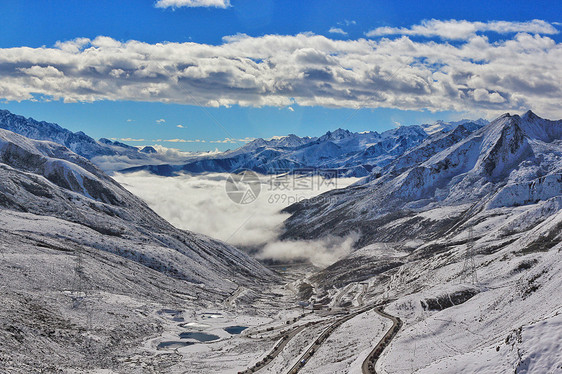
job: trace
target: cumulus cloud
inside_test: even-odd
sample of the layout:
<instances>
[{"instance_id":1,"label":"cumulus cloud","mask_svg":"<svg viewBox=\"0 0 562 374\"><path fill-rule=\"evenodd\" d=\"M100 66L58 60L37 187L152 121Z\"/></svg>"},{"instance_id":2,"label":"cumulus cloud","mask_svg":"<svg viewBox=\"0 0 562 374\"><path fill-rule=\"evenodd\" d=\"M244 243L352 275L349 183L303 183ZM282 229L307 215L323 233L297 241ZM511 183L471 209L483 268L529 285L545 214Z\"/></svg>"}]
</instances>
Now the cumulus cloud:
<instances>
[{"instance_id":1,"label":"cumulus cloud","mask_svg":"<svg viewBox=\"0 0 562 374\"><path fill-rule=\"evenodd\" d=\"M12 101L31 100L40 97L71 102L105 100L125 100L189 104L213 107L238 105L255 107L266 106L286 107L291 105L357 108L396 108L405 110L456 111L470 111L493 115L506 111L522 111L530 108L544 116L559 118L562 74L562 45L547 36L528 32L554 33L554 28L544 21L510 23L501 29L498 22L483 23L487 29L519 31L513 35L504 33L504 39L491 42L483 35L476 35L474 30L483 30L484 26L468 22L467 31L456 32L457 37L468 37L454 44L430 40L412 40L406 35L396 38L337 40L315 34L249 36L239 35L225 37L221 45L190 43L146 43L133 40L122 42L106 37L59 42L53 47L0 49L0 98ZM465 26L465 21L438 21L442 23Z\"/></svg>"},{"instance_id":2,"label":"cumulus cloud","mask_svg":"<svg viewBox=\"0 0 562 374\"><path fill-rule=\"evenodd\" d=\"M166 119L157 119L156 122L160 124L163 123L167 122L164 120Z\"/></svg>"},{"instance_id":3,"label":"cumulus cloud","mask_svg":"<svg viewBox=\"0 0 562 374\"><path fill-rule=\"evenodd\" d=\"M347 35L347 32L340 28L333 27L329 29L329 33L341 34L342 35Z\"/></svg>"},{"instance_id":4,"label":"cumulus cloud","mask_svg":"<svg viewBox=\"0 0 562 374\"><path fill-rule=\"evenodd\" d=\"M458 40L467 39L473 36L478 32L495 32L501 34L523 32L541 34L557 34L558 30L549 23L541 20L535 20L524 22L492 21L486 22L472 22L464 20L424 20L421 24L413 26L409 28L384 27L380 27L370 31L366 35L370 37L389 35L403 35L433 37L437 36L446 39Z\"/></svg>"},{"instance_id":5,"label":"cumulus cloud","mask_svg":"<svg viewBox=\"0 0 562 374\"><path fill-rule=\"evenodd\" d=\"M183 125L179 124L175 127L179 128L183 128L181 129L185 128Z\"/></svg>"},{"instance_id":6,"label":"cumulus cloud","mask_svg":"<svg viewBox=\"0 0 562 374\"><path fill-rule=\"evenodd\" d=\"M166 8L173 7L171 8L188 7L209 7L226 8L230 7L230 0L159 0L155 3L155 7L160 8Z\"/></svg>"},{"instance_id":7,"label":"cumulus cloud","mask_svg":"<svg viewBox=\"0 0 562 374\"><path fill-rule=\"evenodd\" d=\"M326 183L312 191L283 191L287 198L278 198L279 192L268 189L269 176L263 176L262 188L257 200L247 205L237 204L230 200L225 191L227 174L183 175L175 177L161 177L142 172L130 174L115 174L114 178L132 192L146 201L150 207L177 227L205 234L238 246L260 248L259 257L282 260L299 259L310 259L315 265L322 266L330 264L349 251L356 238L352 236L345 238L326 238L314 241L298 241L278 242L277 237L288 214L280 213L283 208L296 201L307 198L328 190L333 187ZM338 187L343 187L357 181L356 177L347 179L338 179Z\"/></svg>"},{"instance_id":8,"label":"cumulus cloud","mask_svg":"<svg viewBox=\"0 0 562 374\"><path fill-rule=\"evenodd\" d=\"M156 156L152 155L151 157L159 157L160 160L165 160L172 163L184 161L195 154L193 152L189 152L178 150L180 149L166 147L159 144L154 144L150 146L152 146L157 152ZM196 153L199 154L201 153Z\"/></svg>"}]
</instances>

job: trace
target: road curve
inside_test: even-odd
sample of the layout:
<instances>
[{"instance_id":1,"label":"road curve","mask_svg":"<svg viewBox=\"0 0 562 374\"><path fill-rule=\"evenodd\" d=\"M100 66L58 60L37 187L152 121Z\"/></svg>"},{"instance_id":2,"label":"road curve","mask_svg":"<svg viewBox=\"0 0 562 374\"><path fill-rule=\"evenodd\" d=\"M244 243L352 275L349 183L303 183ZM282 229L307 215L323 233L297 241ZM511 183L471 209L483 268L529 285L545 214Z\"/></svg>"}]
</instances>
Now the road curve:
<instances>
[{"instance_id":1,"label":"road curve","mask_svg":"<svg viewBox=\"0 0 562 374\"><path fill-rule=\"evenodd\" d=\"M266 367L275 358L282 352L284 348L289 342L292 339L299 333L306 328L319 323L324 322L320 320L321 321L315 321L295 327L291 330L281 334L283 335L279 338L281 339L273 348L267 356L260 361L255 364L251 367L243 371L239 372L239 374L245 374L254 373Z\"/></svg>"},{"instance_id":2,"label":"road curve","mask_svg":"<svg viewBox=\"0 0 562 374\"><path fill-rule=\"evenodd\" d=\"M380 316L393 320L393 325L370 353L365 360L362 365L362 374L376 374L375 365L376 367L376 362L380 356L382 352L388 345L395 336L401 327L402 326L402 322L399 318L386 313L380 308L376 308L375 310Z\"/></svg>"},{"instance_id":3,"label":"road curve","mask_svg":"<svg viewBox=\"0 0 562 374\"><path fill-rule=\"evenodd\" d=\"M330 325L314 342L309 348L291 368L288 372L288 374L295 374L305 365L315 352L333 332L339 326L360 314L365 312L375 307L376 306L370 306L361 309L348 315L344 317L339 319Z\"/></svg>"}]
</instances>

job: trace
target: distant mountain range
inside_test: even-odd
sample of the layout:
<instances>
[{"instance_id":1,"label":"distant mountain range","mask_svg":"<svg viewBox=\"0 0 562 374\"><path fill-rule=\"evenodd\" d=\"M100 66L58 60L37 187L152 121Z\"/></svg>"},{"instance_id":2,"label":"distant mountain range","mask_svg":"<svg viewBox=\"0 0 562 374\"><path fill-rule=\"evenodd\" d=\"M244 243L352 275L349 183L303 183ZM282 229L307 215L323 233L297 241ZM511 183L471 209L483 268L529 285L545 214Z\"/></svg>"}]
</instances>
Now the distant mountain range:
<instances>
[{"instance_id":1,"label":"distant mountain range","mask_svg":"<svg viewBox=\"0 0 562 374\"><path fill-rule=\"evenodd\" d=\"M465 120L454 123L439 122L433 125L405 126L379 133L374 131L355 133L342 129L331 131L320 137L299 137L293 134L268 140L259 138L235 150L209 156L195 158L184 164L167 164L139 166L120 170L124 172L148 171L156 175L170 176L183 172L192 173L215 172L236 172L247 169L264 174L275 174L289 171L305 173L311 169L337 169L342 177L363 177L387 165L408 150L420 144L432 134L450 132L462 125L465 132L475 131L488 122L482 119L473 122Z\"/></svg>"},{"instance_id":2,"label":"distant mountain range","mask_svg":"<svg viewBox=\"0 0 562 374\"><path fill-rule=\"evenodd\" d=\"M118 142L103 138L97 141L82 132L74 133L53 123L41 122L2 110L0 114L0 127L36 140L49 140L67 147L76 153L91 160L106 171L134 172L144 170L158 175L171 176L179 173L236 172L247 169L265 174L314 169L338 169L340 176L363 177L387 165L393 160L435 133L450 132L462 124L466 131L473 131L485 125L488 121L481 119L475 121L465 120L454 122L438 121L432 124L405 126L379 133L372 131L355 133L342 129L328 132L320 137L300 137L292 134L267 140L258 138L235 150L209 155L191 154L179 159L171 159L159 153L152 147L148 146L141 149Z\"/></svg>"},{"instance_id":3,"label":"distant mountain range","mask_svg":"<svg viewBox=\"0 0 562 374\"><path fill-rule=\"evenodd\" d=\"M137 148L118 142L103 138L97 141L80 131L75 133L63 128L56 124L43 121L37 121L33 119L13 114L6 110L0 110L0 128L11 131L31 139L52 141L66 147L72 151L86 158L91 159L97 156L102 156L125 155L132 158L143 158L143 154Z\"/></svg>"}]
</instances>

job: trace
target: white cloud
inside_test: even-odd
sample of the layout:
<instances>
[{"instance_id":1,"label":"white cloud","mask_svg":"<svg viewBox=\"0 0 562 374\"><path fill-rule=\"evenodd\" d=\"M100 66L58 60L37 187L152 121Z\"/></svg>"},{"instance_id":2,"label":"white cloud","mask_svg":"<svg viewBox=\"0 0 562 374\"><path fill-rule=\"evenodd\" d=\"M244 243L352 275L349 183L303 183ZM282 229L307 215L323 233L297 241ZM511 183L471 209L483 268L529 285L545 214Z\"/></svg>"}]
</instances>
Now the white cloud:
<instances>
[{"instance_id":1,"label":"white cloud","mask_svg":"<svg viewBox=\"0 0 562 374\"><path fill-rule=\"evenodd\" d=\"M62 72L55 68L51 66L43 67L37 66L33 66L29 68L18 68L18 70L27 75L36 77L40 78L53 77L61 77L65 75Z\"/></svg>"},{"instance_id":2,"label":"white cloud","mask_svg":"<svg viewBox=\"0 0 562 374\"><path fill-rule=\"evenodd\" d=\"M153 144L152 147L156 150L158 155L166 156L166 160L178 161L179 160L184 160L189 156L193 154L190 152L182 151L178 149L174 148L165 147L159 144Z\"/></svg>"},{"instance_id":3,"label":"white cloud","mask_svg":"<svg viewBox=\"0 0 562 374\"><path fill-rule=\"evenodd\" d=\"M212 154L216 152L188 152L177 150L179 149L165 147L159 144L153 144L152 147L158 152L155 154L146 155L149 159L128 158L130 157L124 155L100 156L94 157L92 160L95 164L104 170L109 172L113 172L127 168L132 167L150 164L179 164L184 163L193 158L195 154L199 155L204 154ZM142 148L149 144L138 145L137 148ZM114 138L111 140L119 140Z\"/></svg>"},{"instance_id":4,"label":"white cloud","mask_svg":"<svg viewBox=\"0 0 562 374\"><path fill-rule=\"evenodd\" d=\"M0 49L0 98L10 101L33 100L38 96L69 102L89 102L99 100L122 100L175 103L213 107L238 105L255 107L272 106L284 108L292 105L358 108L393 108L412 110L479 112L491 116L502 112L532 109L543 116L560 118L561 114L559 100L562 95L562 45L549 37L521 32L491 43L485 36L475 35L471 30L456 33L471 36L454 44L430 40L415 41L406 36L396 38L337 40L308 33L291 36L271 35L256 37L241 35L226 37L221 45L190 43L160 43L152 44L136 41L120 42L107 37L59 42L53 47ZM509 23L512 30L549 30L548 24L542 21ZM487 23L491 30L496 24Z\"/></svg>"},{"instance_id":5,"label":"white cloud","mask_svg":"<svg viewBox=\"0 0 562 374\"><path fill-rule=\"evenodd\" d=\"M476 101L483 102L498 103L502 103L506 100L503 97L496 92L490 93L492 92L489 92L485 89L480 88L473 91L473 96Z\"/></svg>"},{"instance_id":6,"label":"white cloud","mask_svg":"<svg viewBox=\"0 0 562 374\"><path fill-rule=\"evenodd\" d=\"M315 240L285 241L273 241L265 245L263 249L258 253L256 257L262 259L271 259L284 261L297 260L308 260L316 266L323 267L330 265L351 252L354 244L359 237L355 233L343 238L330 236Z\"/></svg>"},{"instance_id":7,"label":"white cloud","mask_svg":"<svg viewBox=\"0 0 562 374\"><path fill-rule=\"evenodd\" d=\"M175 177L161 177L142 172L130 174L117 174L112 176L121 184L148 203L151 208L177 227L205 234L234 245L255 248L264 247L259 256L263 258L286 259L310 259L315 265L324 266L330 264L349 251L356 238L352 236L345 238L326 238L321 240L278 242L277 238L282 227L282 222L290 215L279 211L297 199L304 199L329 190L330 186L324 184L321 190L309 191L284 191L293 201L270 198L277 192L268 190L269 176L263 176L263 185L257 200L247 205L237 204L230 200L225 191L225 185L228 174L183 175ZM338 187L343 187L357 181L356 177L351 179L338 179Z\"/></svg>"},{"instance_id":8,"label":"white cloud","mask_svg":"<svg viewBox=\"0 0 562 374\"><path fill-rule=\"evenodd\" d=\"M370 31L366 35L370 37L389 35L403 35L432 37L436 36L446 39L458 40L467 39L479 32L494 32L502 34L521 32L543 34L557 34L558 30L549 23L541 20L535 20L524 22L492 21L486 22L473 22L462 20L449 20L445 21L433 19L431 20L425 20L419 25L415 25L409 28L384 27L380 27Z\"/></svg>"},{"instance_id":9,"label":"white cloud","mask_svg":"<svg viewBox=\"0 0 562 374\"><path fill-rule=\"evenodd\" d=\"M294 112L294 108L290 106L286 108L288 109L288 110L292 112Z\"/></svg>"},{"instance_id":10,"label":"white cloud","mask_svg":"<svg viewBox=\"0 0 562 374\"><path fill-rule=\"evenodd\" d=\"M347 19L341 22L338 22L338 25L343 25L348 26L357 24L355 20L347 20Z\"/></svg>"},{"instance_id":11,"label":"white cloud","mask_svg":"<svg viewBox=\"0 0 562 374\"><path fill-rule=\"evenodd\" d=\"M347 35L347 32L340 28L337 28L333 27L329 29L329 33L341 34L342 35Z\"/></svg>"},{"instance_id":12,"label":"white cloud","mask_svg":"<svg viewBox=\"0 0 562 374\"><path fill-rule=\"evenodd\" d=\"M170 7L174 8L183 7L209 7L226 8L230 7L230 0L159 0L155 3L155 7L162 8L166 8Z\"/></svg>"},{"instance_id":13,"label":"white cloud","mask_svg":"<svg viewBox=\"0 0 562 374\"><path fill-rule=\"evenodd\" d=\"M181 129L185 128L183 125L180 124L175 127L179 128L183 128Z\"/></svg>"},{"instance_id":14,"label":"white cloud","mask_svg":"<svg viewBox=\"0 0 562 374\"><path fill-rule=\"evenodd\" d=\"M219 140L212 140L208 142L213 143L230 143L234 144L239 143L246 143L255 140L255 138L251 137L242 138L238 139L234 138L227 138L229 137Z\"/></svg>"},{"instance_id":15,"label":"white cloud","mask_svg":"<svg viewBox=\"0 0 562 374\"><path fill-rule=\"evenodd\" d=\"M127 137L125 138L119 138L120 141L138 142L143 142L146 140L144 139L138 139Z\"/></svg>"},{"instance_id":16,"label":"white cloud","mask_svg":"<svg viewBox=\"0 0 562 374\"><path fill-rule=\"evenodd\" d=\"M125 121L130 122L134 122L134 120L132 119L128 119Z\"/></svg>"},{"instance_id":17,"label":"white cloud","mask_svg":"<svg viewBox=\"0 0 562 374\"><path fill-rule=\"evenodd\" d=\"M205 143L206 141L207 140L195 139L185 139L176 138L172 139L158 139L155 141L161 142L180 143Z\"/></svg>"},{"instance_id":18,"label":"white cloud","mask_svg":"<svg viewBox=\"0 0 562 374\"><path fill-rule=\"evenodd\" d=\"M156 122L159 123L165 123L166 122L165 119L157 119Z\"/></svg>"}]
</instances>

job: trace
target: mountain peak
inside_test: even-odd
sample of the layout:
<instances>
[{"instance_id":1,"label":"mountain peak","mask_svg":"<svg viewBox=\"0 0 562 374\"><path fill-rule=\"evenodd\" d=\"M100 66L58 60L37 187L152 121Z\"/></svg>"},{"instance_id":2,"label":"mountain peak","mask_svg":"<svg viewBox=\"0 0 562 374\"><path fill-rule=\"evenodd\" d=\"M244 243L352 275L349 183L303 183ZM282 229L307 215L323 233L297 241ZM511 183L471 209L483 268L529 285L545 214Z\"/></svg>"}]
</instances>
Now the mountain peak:
<instances>
[{"instance_id":1,"label":"mountain peak","mask_svg":"<svg viewBox=\"0 0 562 374\"><path fill-rule=\"evenodd\" d=\"M521 117L524 119L530 119L530 120L542 118L538 116L531 110L529 110Z\"/></svg>"},{"instance_id":2,"label":"mountain peak","mask_svg":"<svg viewBox=\"0 0 562 374\"><path fill-rule=\"evenodd\" d=\"M329 131L319 139L322 141L331 140L340 140L348 137L352 135L351 131L340 128L337 129L333 131Z\"/></svg>"}]
</instances>

